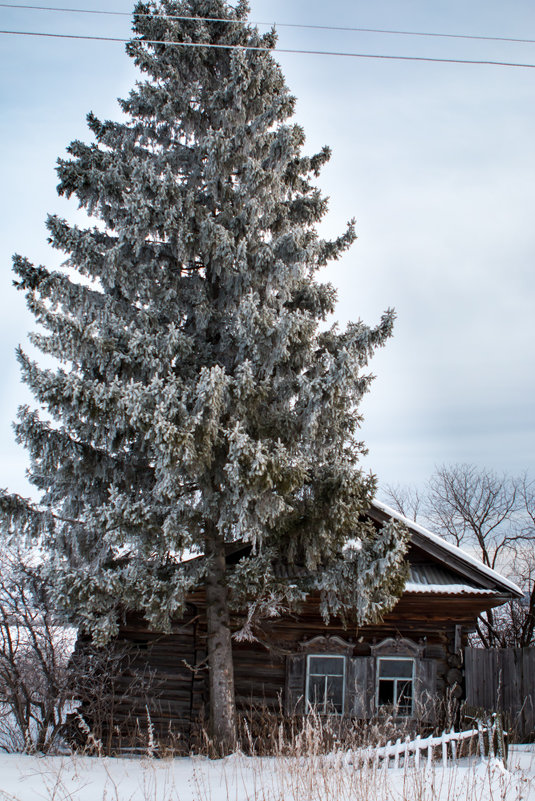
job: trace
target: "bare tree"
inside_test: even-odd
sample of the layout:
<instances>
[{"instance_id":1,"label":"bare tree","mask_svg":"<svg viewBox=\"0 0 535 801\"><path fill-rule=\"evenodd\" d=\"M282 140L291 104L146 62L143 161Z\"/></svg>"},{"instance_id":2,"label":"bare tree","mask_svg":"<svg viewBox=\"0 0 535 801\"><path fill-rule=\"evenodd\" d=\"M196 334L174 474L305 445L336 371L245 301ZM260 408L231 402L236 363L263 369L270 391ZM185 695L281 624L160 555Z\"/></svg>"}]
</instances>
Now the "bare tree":
<instances>
[{"instance_id":1,"label":"bare tree","mask_svg":"<svg viewBox=\"0 0 535 801\"><path fill-rule=\"evenodd\" d=\"M535 482L529 480L527 475L517 478L468 464L437 467L422 491L409 487L386 487L383 493L388 502L399 512L427 526L455 544L473 552L488 566L507 574L525 590L525 598L512 601L501 608L483 614L478 621L477 633L480 644L489 647L527 646L535 642Z\"/></svg>"},{"instance_id":2,"label":"bare tree","mask_svg":"<svg viewBox=\"0 0 535 801\"><path fill-rule=\"evenodd\" d=\"M494 569L503 557L509 558L516 546L527 537L519 514L522 508L518 480L505 475L499 475L493 471L466 464L437 467L429 482L426 503L426 515L436 530L457 544L476 548L483 563Z\"/></svg>"}]
</instances>

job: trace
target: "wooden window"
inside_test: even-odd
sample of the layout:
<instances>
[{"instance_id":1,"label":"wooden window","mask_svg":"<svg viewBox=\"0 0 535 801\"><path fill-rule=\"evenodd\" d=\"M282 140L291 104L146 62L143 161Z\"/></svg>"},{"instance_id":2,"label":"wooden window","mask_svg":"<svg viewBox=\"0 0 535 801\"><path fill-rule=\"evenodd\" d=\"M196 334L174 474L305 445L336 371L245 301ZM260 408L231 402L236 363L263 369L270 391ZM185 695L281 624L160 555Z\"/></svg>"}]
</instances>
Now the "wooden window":
<instances>
[{"instance_id":1,"label":"wooden window","mask_svg":"<svg viewBox=\"0 0 535 801\"><path fill-rule=\"evenodd\" d=\"M306 693L307 711L315 710L321 714L343 714L345 698L345 657L340 655L310 654L307 658Z\"/></svg>"},{"instance_id":2,"label":"wooden window","mask_svg":"<svg viewBox=\"0 0 535 801\"><path fill-rule=\"evenodd\" d=\"M413 716L414 708L414 692L415 660L411 658L395 657L379 657L377 661L377 709L381 711L390 710L395 716L408 717Z\"/></svg>"}]
</instances>

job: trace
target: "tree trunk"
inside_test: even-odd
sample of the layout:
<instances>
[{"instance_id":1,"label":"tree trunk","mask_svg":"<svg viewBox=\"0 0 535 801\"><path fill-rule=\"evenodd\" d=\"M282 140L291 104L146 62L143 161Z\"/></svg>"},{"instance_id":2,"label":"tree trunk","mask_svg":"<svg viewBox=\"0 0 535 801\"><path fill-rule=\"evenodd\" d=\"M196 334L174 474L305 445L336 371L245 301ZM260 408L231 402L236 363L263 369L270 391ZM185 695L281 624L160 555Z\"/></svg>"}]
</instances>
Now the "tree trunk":
<instances>
[{"instance_id":1,"label":"tree trunk","mask_svg":"<svg viewBox=\"0 0 535 801\"><path fill-rule=\"evenodd\" d=\"M228 605L228 592L225 582L226 564L224 542L215 535L206 539L206 555L211 561L206 585L208 642L207 643L210 693L210 734L217 752L222 756L236 749L236 716L231 636Z\"/></svg>"}]
</instances>

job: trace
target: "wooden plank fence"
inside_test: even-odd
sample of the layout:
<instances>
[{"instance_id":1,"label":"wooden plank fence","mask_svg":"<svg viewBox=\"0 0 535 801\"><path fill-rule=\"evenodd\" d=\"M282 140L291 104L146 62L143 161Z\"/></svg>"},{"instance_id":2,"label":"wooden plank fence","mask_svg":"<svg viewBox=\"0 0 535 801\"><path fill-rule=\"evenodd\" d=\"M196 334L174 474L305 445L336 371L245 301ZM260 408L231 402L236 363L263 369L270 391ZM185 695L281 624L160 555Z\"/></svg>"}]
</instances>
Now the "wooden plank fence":
<instances>
[{"instance_id":1,"label":"wooden plank fence","mask_svg":"<svg viewBox=\"0 0 535 801\"><path fill-rule=\"evenodd\" d=\"M466 705L476 713L497 711L503 715L507 728L519 739L533 738L535 734L535 648L482 649L466 648L465 654Z\"/></svg>"}]
</instances>

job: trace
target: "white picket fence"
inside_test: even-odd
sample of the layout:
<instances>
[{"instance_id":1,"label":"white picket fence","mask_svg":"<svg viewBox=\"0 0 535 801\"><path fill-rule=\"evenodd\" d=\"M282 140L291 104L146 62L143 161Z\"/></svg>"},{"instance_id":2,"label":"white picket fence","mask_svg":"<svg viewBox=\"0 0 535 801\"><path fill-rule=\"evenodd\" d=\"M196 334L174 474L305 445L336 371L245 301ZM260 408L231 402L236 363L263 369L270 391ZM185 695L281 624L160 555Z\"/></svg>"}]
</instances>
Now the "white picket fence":
<instances>
[{"instance_id":1,"label":"white picket fence","mask_svg":"<svg viewBox=\"0 0 535 801\"><path fill-rule=\"evenodd\" d=\"M501 760L505 764L506 756L504 742L504 735L499 719L495 716L485 722L477 721L477 728L457 732L453 730L445 731L440 735L422 738L419 734L412 740L407 736L405 740L399 738L394 742L390 741L384 746L359 749L348 754L348 761L354 765L372 764L384 768L397 768L413 765L416 769L425 765L430 766L439 759L445 767L451 761L456 761L460 755L476 755L483 759L494 758ZM472 743L463 748L462 744L471 739Z\"/></svg>"}]
</instances>

